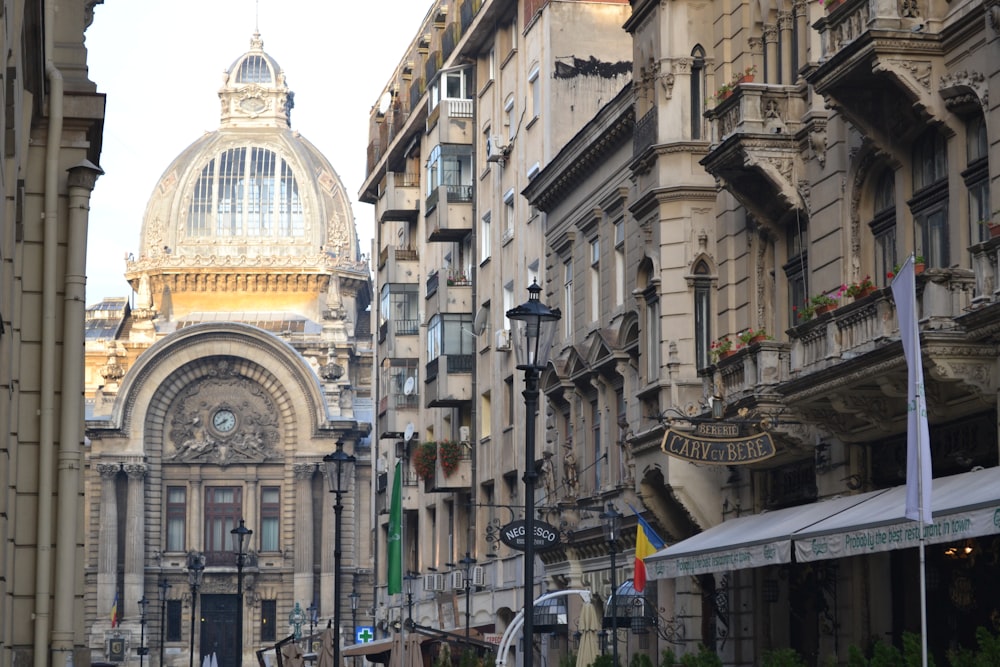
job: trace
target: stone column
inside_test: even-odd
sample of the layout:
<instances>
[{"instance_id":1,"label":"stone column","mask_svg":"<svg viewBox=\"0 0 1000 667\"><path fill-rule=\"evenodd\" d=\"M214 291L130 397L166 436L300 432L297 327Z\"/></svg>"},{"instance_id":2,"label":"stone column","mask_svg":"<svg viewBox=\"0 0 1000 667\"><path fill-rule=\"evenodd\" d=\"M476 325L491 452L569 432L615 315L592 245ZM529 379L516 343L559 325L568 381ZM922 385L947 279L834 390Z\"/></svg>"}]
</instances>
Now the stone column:
<instances>
[{"instance_id":1,"label":"stone column","mask_svg":"<svg viewBox=\"0 0 1000 667\"><path fill-rule=\"evenodd\" d=\"M781 59L781 79L780 83L787 85L794 83L795 76L792 70L792 55L794 47L793 40L793 15L789 12L779 12L778 17L778 28L780 36L782 58Z\"/></svg>"},{"instance_id":2,"label":"stone column","mask_svg":"<svg viewBox=\"0 0 1000 667\"><path fill-rule=\"evenodd\" d=\"M765 83L778 83L780 75L778 57L778 29L776 25L772 24L765 24L763 30L767 66L765 74Z\"/></svg>"},{"instance_id":3,"label":"stone column","mask_svg":"<svg viewBox=\"0 0 1000 667\"><path fill-rule=\"evenodd\" d=\"M305 609L310 602L314 601L313 574L314 534L318 532L314 521L312 480L317 470L317 463L299 463L293 465L295 503L294 544L293 549L294 567L293 582L294 600L302 603Z\"/></svg>"},{"instance_id":4,"label":"stone column","mask_svg":"<svg viewBox=\"0 0 1000 667\"><path fill-rule=\"evenodd\" d=\"M793 7L797 29L796 33L797 35L796 49L797 55L797 64L800 70L807 63L808 57L808 50L810 30L808 20L808 3L803 0L795 0Z\"/></svg>"},{"instance_id":5,"label":"stone column","mask_svg":"<svg viewBox=\"0 0 1000 667\"><path fill-rule=\"evenodd\" d=\"M125 546L125 591L119 602L119 610L126 604L130 617L133 611L133 607L143 595L145 556L145 477L147 473L146 465L139 463L126 463L124 469L128 478L127 494Z\"/></svg>"},{"instance_id":6,"label":"stone column","mask_svg":"<svg viewBox=\"0 0 1000 667\"><path fill-rule=\"evenodd\" d=\"M319 533L322 537L321 551L320 584L320 606L327 617L332 617L334 605L334 573L335 519L334 505L337 495L329 492L329 481L323 466L323 480L320 504L322 509L320 520Z\"/></svg>"},{"instance_id":7,"label":"stone column","mask_svg":"<svg viewBox=\"0 0 1000 667\"><path fill-rule=\"evenodd\" d=\"M118 519L117 496L115 490L116 477L121 470L121 463L99 463L96 467L101 479L101 503L98 514L98 557L97 590L98 603L97 616L104 622L110 622L110 613L115 594L117 578L118 530Z\"/></svg>"}]
</instances>

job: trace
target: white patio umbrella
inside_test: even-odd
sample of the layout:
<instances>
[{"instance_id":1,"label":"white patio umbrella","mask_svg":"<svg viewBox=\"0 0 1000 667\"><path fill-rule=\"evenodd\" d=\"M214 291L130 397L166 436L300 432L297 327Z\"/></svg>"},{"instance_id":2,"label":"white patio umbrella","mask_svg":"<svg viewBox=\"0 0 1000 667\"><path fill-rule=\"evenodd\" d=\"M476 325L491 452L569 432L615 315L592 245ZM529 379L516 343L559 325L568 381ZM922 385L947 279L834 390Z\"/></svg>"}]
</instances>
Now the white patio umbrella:
<instances>
[{"instance_id":1,"label":"white patio umbrella","mask_svg":"<svg viewBox=\"0 0 1000 667\"><path fill-rule=\"evenodd\" d=\"M599 655L598 638L598 633L600 629L600 623L596 609L591 603L585 603L582 607L578 622L578 630L581 632L577 656L576 667L588 667L593 664Z\"/></svg>"}]
</instances>

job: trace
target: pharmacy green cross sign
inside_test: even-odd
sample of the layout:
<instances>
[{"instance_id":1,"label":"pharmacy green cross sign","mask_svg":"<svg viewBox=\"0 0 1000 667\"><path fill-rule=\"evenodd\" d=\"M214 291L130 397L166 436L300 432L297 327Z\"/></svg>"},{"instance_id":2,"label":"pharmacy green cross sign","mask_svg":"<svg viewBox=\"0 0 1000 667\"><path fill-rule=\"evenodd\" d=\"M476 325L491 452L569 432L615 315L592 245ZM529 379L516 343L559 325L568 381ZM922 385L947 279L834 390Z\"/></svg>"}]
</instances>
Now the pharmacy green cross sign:
<instances>
[{"instance_id":1,"label":"pharmacy green cross sign","mask_svg":"<svg viewBox=\"0 0 1000 667\"><path fill-rule=\"evenodd\" d=\"M356 643L368 643L373 641L375 637L372 626L359 626L356 630Z\"/></svg>"}]
</instances>

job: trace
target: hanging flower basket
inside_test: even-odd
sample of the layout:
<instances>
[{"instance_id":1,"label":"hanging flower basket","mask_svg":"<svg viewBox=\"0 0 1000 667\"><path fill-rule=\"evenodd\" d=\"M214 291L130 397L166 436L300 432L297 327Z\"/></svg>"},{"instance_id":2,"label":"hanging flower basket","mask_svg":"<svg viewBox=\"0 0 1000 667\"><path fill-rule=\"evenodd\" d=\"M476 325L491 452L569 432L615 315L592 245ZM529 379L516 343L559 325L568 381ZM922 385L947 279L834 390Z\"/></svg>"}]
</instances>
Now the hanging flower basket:
<instances>
[{"instance_id":1,"label":"hanging flower basket","mask_svg":"<svg viewBox=\"0 0 1000 667\"><path fill-rule=\"evenodd\" d=\"M424 442L418 446L414 454L414 469L419 477L426 480L433 479L435 472L435 467L437 455L437 446L435 442Z\"/></svg>"},{"instance_id":2,"label":"hanging flower basket","mask_svg":"<svg viewBox=\"0 0 1000 667\"><path fill-rule=\"evenodd\" d=\"M442 469L446 477L450 477L457 469L462 456L462 447L459 443L449 440L442 440L438 445L438 450L437 454L440 459Z\"/></svg>"}]
</instances>

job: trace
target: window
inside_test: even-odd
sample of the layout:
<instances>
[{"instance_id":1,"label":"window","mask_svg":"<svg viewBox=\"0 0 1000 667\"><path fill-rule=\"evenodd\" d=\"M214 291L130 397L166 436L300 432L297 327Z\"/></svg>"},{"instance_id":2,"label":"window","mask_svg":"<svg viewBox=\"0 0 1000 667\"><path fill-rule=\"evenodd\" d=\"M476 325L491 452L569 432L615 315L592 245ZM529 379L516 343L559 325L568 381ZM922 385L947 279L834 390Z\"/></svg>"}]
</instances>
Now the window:
<instances>
[{"instance_id":1,"label":"window","mask_svg":"<svg viewBox=\"0 0 1000 667\"><path fill-rule=\"evenodd\" d=\"M966 125L967 169L962 173L969 195L969 220L971 225L970 238L972 243L984 241L989 238L988 226L979 222L991 219L988 165L988 146L985 123L982 114L977 114Z\"/></svg>"},{"instance_id":2,"label":"window","mask_svg":"<svg viewBox=\"0 0 1000 667\"><path fill-rule=\"evenodd\" d=\"M694 335L696 367L699 369L707 367L710 363L711 327L712 310L711 303L711 284L709 267L705 261L699 261L694 269Z\"/></svg>"},{"instance_id":3,"label":"window","mask_svg":"<svg viewBox=\"0 0 1000 667\"><path fill-rule=\"evenodd\" d=\"M428 325L427 340L427 358L429 362L443 355L461 357L468 356L470 365L467 371L471 371L471 356L474 352L474 346L476 338L473 332L473 318L471 314L446 314L435 314ZM455 372L459 369L453 367L452 363L449 359L449 366L450 372Z\"/></svg>"},{"instance_id":4,"label":"window","mask_svg":"<svg viewBox=\"0 0 1000 667\"><path fill-rule=\"evenodd\" d=\"M505 119L505 123L507 127L507 134L509 141L514 138L516 130L514 122L514 99L511 95L506 101L504 107Z\"/></svg>"},{"instance_id":5,"label":"window","mask_svg":"<svg viewBox=\"0 0 1000 667\"><path fill-rule=\"evenodd\" d=\"M647 356L646 365L647 383L658 382L660 370L660 316L659 301L657 295L652 295L647 299L646 312L646 348Z\"/></svg>"},{"instance_id":6,"label":"window","mask_svg":"<svg viewBox=\"0 0 1000 667\"><path fill-rule=\"evenodd\" d=\"M950 263L948 219L948 193L946 143L940 132L932 128L916 142L913 153L913 173L914 195L909 203L914 219L915 254L923 256L928 267L947 267Z\"/></svg>"},{"instance_id":7,"label":"window","mask_svg":"<svg viewBox=\"0 0 1000 667\"><path fill-rule=\"evenodd\" d=\"M433 148L427 163L427 196L432 195L438 188L444 187L446 195L446 201L472 201L473 178L471 146L465 145L441 144Z\"/></svg>"},{"instance_id":8,"label":"window","mask_svg":"<svg viewBox=\"0 0 1000 667\"><path fill-rule=\"evenodd\" d=\"M625 303L625 251L624 228L624 222L620 220L614 223L615 261L615 290L616 304L620 306Z\"/></svg>"},{"instance_id":9,"label":"window","mask_svg":"<svg viewBox=\"0 0 1000 667\"><path fill-rule=\"evenodd\" d=\"M205 531L204 542L206 553L225 553L231 555L232 537L230 533L237 525L242 514L242 489L235 487L207 487L205 491L204 521Z\"/></svg>"},{"instance_id":10,"label":"window","mask_svg":"<svg viewBox=\"0 0 1000 667\"><path fill-rule=\"evenodd\" d=\"M592 434L593 436L592 447L594 467L594 490L598 491L602 489L603 463L601 433L601 414L597 400L591 402L590 408L592 423Z\"/></svg>"},{"instance_id":11,"label":"window","mask_svg":"<svg viewBox=\"0 0 1000 667\"><path fill-rule=\"evenodd\" d=\"M166 519L166 552L182 552L186 550L186 491L185 487L172 486L167 488Z\"/></svg>"},{"instance_id":12,"label":"window","mask_svg":"<svg viewBox=\"0 0 1000 667\"><path fill-rule=\"evenodd\" d=\"M418 407L419 389L417 384L418 380L418 359L387 358L382 361L383 366L380 381L384 393L388 399L385 408L392 407L396 409Z\"/></svg>"},{"instance_id":13,"label":"window","mask_svg":"<svg viewBox=\"0 0 1000 667\"><path fill-rule=\"evenodd\" d=\"M417 335L419 331L419 286L415 284L388 283L383 286L379 307L379 319L380 327L384 324L391 323L395 330L396 335Z\"/></svg>"},{"instance_id":14,"label":"window","mask_svg":"<svg viewBox=\"0 0 1000 667\"><path fill-rule=\"evenodd\" d=\"M692 140L702 140L702 134L705 93L706 66L704 49L699 45L692 50L692 58L690 82L690 111L691 123L690 128Z\"/></svg>"},{"instance_id":15,"label":"window","mask_svg":"<svg viewBox=\"0 0 1000 667\"><path fill-rule=\"evenodd\" d=\"M539 67L535 66L529 74L528 79L531 94L532 104L532 118L536 118L540 115L541 109L541 85L539 79Z\"/></svg>"},{"instance_id":16,"label":"window","mask_svg":"<svg viewBox=\"0 0 1000 667\"><path fill-rule=\"evenodd\" d=\"M275 552L280 550L279 543L280 508L280 492L279 487L262 487L261 492L260 521L260 530L259 547L261 552Z\"/></svg>"},{"instance_id":17,"label":"window","mask_svg":"<svg viewBox=\"0 0 1000 667\"><path fill-rule=\"evenodd\" d=\"M875 283L881 286L886 286L890 280L887 275L897 263L896 254L896 221L895 198L895 173L893 169L887 167L882 172L877 183L874 198L874 214L870 226L874 241L874 255Z\"/></svg>"},{"instance_id":18,"label":"window","mask_svg":"<svg viewBox=\"0 0 1000 667\"><path fill-rule=\"evenodd\" d=\"M259 147L230 148L208 162L195 183L188 209L186 232L189 237L293 237L304 236L304 208L298 192L297 181L290 165L278 153Z\"/></svg>"},{"instance_id":19,"label":"window","mask_svg":"<svg viewBox=\"0 0 1000 667\"><path fill-rule=\"evenodd\" d=\"M513 238L515 221L514 190L510 188L504 195L504 222L505 226L503 235L505 242Z\"/></svg>"},{"instance_id":20,"label":"window","mask_svg":"<svg viewBox=\"0 0 1000 667\"><path fill-rule=\"evenodd\" d=\"M178 642L182 641L182 601L179 599L169 599L166 604L166 616L165 641L174 642Z\"/></svg>"},{"instance_id":21,"label":"window","mask_svg":"<svg viewBox=\"0 0 1000 667\"><path fill-rule=\"evenodd\" d=\"M590 304L590 317L591 321L596 321L600 319L600 248L599 239L595 238L590 243Z\"/></svg>"},{"instance_id":22,"label":"window","mask_svg":"<svg viewBox=\"0 0 1000 667\"><path fill-rule=\"evenodd\" d=\"M491 256L491 214L488 210L481 218L480 236L480 241L481 261L487 261Z\"/></svg>"},{"instance_id":23,"label":"window","mask_svg":"<svg viewBox=\"0 0 1000 667\"><path fill-rule=\"evenodd\" d=\"M573 276L573 272L572 259L567 259L563 265L563 318L565 329L565 335L567 339L572 339L574 330L573 323L573 288L572 284Z\"/></svg>"},{"instance_id":24,"label":"window","mask_svg":"<svg viewBox=\"0 0 1000 667\"><path fill-rule=\"evenodd\" d=\"M807 230L804 225L792 224L786 232L786 254L788 258L787 262L783 268L786 278L788 294L788 300L789 326L796 326L799 322L799 309L806 303L808 296L806 280L808 269L806 234Z\"/></svg>"},{"instance_id":25,"label":"window","mask_svg":"<svg viewBox=\"0 0 1000 667\"><path fill-rule=\"evenodd\" d=\"M481 395L480 408L480 435L481 439L486 439L491 437L492 423L492 416L491 395L491 391L486 391Z\"/></svg>"},{"instance_id":26,"label":"window","mask_svg":"<svg viewBox=\"0 0 1000 667\"><path fill-rule=\"evenodd\" d=\"M512 426L514 424L515 414L515 402L514 383L513 376L509 376L504 379L505 402L506 412L506 422L508 426Z\"/></svg>"},{"instance_id":27,"label":"window","mask_svg":"<svg viewBox=\"0 0 1000 667\"><path fill-rule=\"evenodd\" d=\"M502 292L504 318L503 323L503 328L509 331L512 329L511 323L506 313L514 307L514 291L513 282L509 282L503 286L503 294Z\"/></svg>"},{"instance_id":28,"label":"window","mask_svg":"<svg viewBox=\"0 0 1000 667\"><path fill-rule=\"evenodd\" d=\"M276 642L277 620L277 607L276 600L272 599L261 600L261 616L260 637L262 642Z\"/></svg>"}]
</instances>

